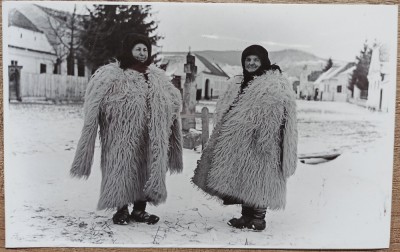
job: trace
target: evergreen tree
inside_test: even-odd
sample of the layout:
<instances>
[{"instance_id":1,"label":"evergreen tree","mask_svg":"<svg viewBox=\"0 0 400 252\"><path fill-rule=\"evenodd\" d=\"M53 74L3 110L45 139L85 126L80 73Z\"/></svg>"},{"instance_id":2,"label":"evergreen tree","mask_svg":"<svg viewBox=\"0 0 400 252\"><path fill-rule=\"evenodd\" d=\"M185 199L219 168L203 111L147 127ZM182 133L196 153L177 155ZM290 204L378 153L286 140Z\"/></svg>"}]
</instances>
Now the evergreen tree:
<instances>
[{"instance_id":1,"label":"evergreen tree","mask_svg":"<svg viewBox=\"0 0 400 252\"><path fill-rule=\"evenodd\" d=\"M352 74L350 78L348 87L352 92L353 94L355 85L357 87L362 91L368 90L368 77L367 79L370 64L372 53L372 49L368 46L367 42L365 42L363 48L360 52L360 55L356 57L356 67Z\"/></svg>"},{"instance_id":2,"label":"evergreen tree","mask_svg":"<svg viewBox=\"0 0 400 252\"><path fill-rule=\"evenodd\" d=\"M93 10L89 10L90 13L87 19L84 23L85 31L82 35L83 46L85 50L84 53L86 60L91 66L93 70L107 63L120 54L122 47L122 41L126 34L131 33L139 33L148 36L152 44L156 45L158 40L162 38L154 33L158 26L154 20L148 20L152 16L151 11L151 6L147 5L95 5Z\"/></svg>"},{"instance_id":3,"label":"evergreen tree","mask_svg":"<svg viewBox=\"0 0 400 252\"><path fill-rule=\"evenodd\" d=\"M322 71L323 73L327 71L333 66L333 62L331 58L329 58L326 65Z\"/></svg>"}]
</instances>

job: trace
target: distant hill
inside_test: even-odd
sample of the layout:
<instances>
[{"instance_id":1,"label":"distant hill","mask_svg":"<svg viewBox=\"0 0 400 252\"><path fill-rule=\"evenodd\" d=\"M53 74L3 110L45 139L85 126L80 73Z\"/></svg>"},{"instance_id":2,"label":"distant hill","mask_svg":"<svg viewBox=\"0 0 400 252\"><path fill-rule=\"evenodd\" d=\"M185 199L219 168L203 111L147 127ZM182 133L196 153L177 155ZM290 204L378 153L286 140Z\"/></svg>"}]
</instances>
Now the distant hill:
<instances>
[{"instance_id":1,"label":"distant hill","mask_svg":"<svg viewBox=\"0 0 400 252\"><path fill-rule=\"evenodd\" d=\"M316 56L310 53L299 50L291 49L284 50L278 51L273 51L269 52L269 56L271 63L275 63L280 66L283 71L289 76L298 78L301 72L305 65L307 65L308 69L320 70L326 65L326 60ZM224 68L229 69L227 72L232 71L232 68L240 74L241 60L241 51L214 51L209 50L205 51L196 51L192 54L198 54L205 57L209 60L218 64L225 70ZM168 54L183 55L188 52L166 52L162 54Z\"/></svg>"}]
</instances>

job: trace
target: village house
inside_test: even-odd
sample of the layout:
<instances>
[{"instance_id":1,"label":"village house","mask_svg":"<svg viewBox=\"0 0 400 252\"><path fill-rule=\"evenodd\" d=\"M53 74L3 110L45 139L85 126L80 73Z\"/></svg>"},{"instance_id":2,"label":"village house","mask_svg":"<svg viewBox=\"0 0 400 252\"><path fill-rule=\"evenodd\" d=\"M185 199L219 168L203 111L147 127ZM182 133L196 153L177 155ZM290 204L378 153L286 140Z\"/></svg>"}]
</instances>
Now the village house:
<instances>
[{"instance_id":1,"label":"village house","mask_svg":"<svg viewBox=\"0 0 400 252\"><path fill-rule=\"evenodd\" d=\"M34 4L26 4L10 10L8 14L7 37L7 47L8 47L5 64L9 65L9 100L20 100L24 97L43 99L50 98L57 98L68 99L73 96L76 99L81 99L82 94L91 72L79 55L76 55L73 64L67 64L68 50L57 35L54 29L58 29L59 35L63 32L62 29L66 29L65 23L71 14L66 12L51 9ZM62 39L67 40L69 36L63 36ZM68 85L77 86L72 89Z\"/></svg>"},{"instance_id":2,"label":"village house","mask_svg":"<svg viewBox=\"0 0 400 252\"><path fill-rule=\"evenodd\" d=\"M23 15L19 11L14 9L9 15L8 38L8 53L10 61L7 64L23 66L23 71L34 73L45 73L54 70L52 70L57 59L55 51L51 44L49 43L45 34L41 31Z\"/></svg>"},{"instance_id":3,"label":"village house","mask_svg":"<svg viewBox=\"0 0 400 252\"><path fill-rule=\"evenodd\" d=\"M299 82L297 96L298 99L304 99L311 100L311 98L313 95L313 82L308 81L308 76L311 72L311 71L306 64L303 68L299 78Z\"/></svg>"},{"instance_id":4,"label":"village house","mask_svg":"<svg viewBox=\"0 0 400 252\"><path fill-rule=\"evenodd\" d=\"M368 98L366 104L367 107L376 110L388 112L390 98L392 94L390 94L390 89L392 84L390 81L390 72L389 65L390 59L388 49L385 45L380 45L376 44L373 48L372 53L371 60L368 73L368 80L369 84L368 89Z\"/></svg>"},{"instance_id":5,"label":"village house","mask_svg":"<svg viewBox=\"0 0 400 252\"><path fill-rule=\"evenodd\" d=\"M196 53L192 53L195 57L195 63L197 67L197 73L195 81L197 88L196 100L208 100L215 99L225 92L230 76L225 72L222 69L218 64L212 62L204 56ZM182 88L185 81L185 77L184 66L186 62L186 53L164 53L163 56L162 64L165 65L165 69L168 76L170 76L172 80L176 86Z\"/></svg>"},{"instance_id":6,"label":"village house","mask_svg":"<svg viewBox=\"0 0 400 252\"><path fill-rule=\"evenodd\" d=\"M314 90L314 84L318 77L322 74L322 70L316 70L318 67L315 66L311 67L305 64L300 74L299 80L293 82L293 88L297 95L297 99L316 100L318 99L318 94L317 96L318 90Z\"/></svg>"},{"instance_id":7,"label":"village house","mask_svg":"<svg viewBox=\"0 0 400 252\"><path fill-rule=\"evenodd\" d=\"M314 88L318 93L319 100L324 101L347 102L351 96L351 92L348 88L348 82L352 73L355 68L355 63L351 63L341 64L343 65L335 64L327 71L320 75L318 79L314 82Z\"/></svg>"},{"instance_id":8,"label":"village house","mask_svg":"<svg viewBox=\"0 0 400 252\"><path fill-rule=\"evenodd\" d=\"M65 29L62 23L67 21L71 13L51 9L34 4L29 4L10 10L8 17L9 45L8 43L10 60L17 61L19 65L23 66L23 71L34 73L49 73L65 75L86 76L90 75L90 71L82 59L76 58L73 71L68 72L66 58L66 49L55 33L53 29ZM62 40L69 40L64 31ZM42 59L43 62L39 63L38 60Z\"/></svg>"}]
</instances>

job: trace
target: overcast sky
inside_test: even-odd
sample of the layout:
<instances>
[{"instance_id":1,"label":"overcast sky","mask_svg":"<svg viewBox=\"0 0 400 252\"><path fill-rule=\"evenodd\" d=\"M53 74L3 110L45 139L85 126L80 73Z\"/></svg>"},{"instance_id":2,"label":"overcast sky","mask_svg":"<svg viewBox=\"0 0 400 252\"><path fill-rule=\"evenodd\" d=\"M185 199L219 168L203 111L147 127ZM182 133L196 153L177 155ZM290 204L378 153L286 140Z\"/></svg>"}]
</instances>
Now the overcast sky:
<instances>
[{"instance_id":1,"label":"overcast sky","mask_svg":"<svg viewBox=\"0 0 400 252\"><path fill-rule=\"evenodd\" d=\"M242 50L247 46L254 43L260 44L273 51L289 48L299 49L311 52L321 57L332 57L337 59L352 60L361 48L366 38L372 41L376 39L396 44L397 32L397 6L337 5L319 5L235 4L158 4L153 7L160 22L158 31L166 37L162 43L164 51L187 50L190 45L193 50L213 49L218 50Z\"/></svg>"},{"instance_id":2,"label":"overcast sky","mask_svg":"<svg viewBox=\"0 0 400 252\"><path fill-rule=\"evenodd\" d=\"M359 5L335 5L251 4L216 4L194 3L151 3L153 6L154 18L159 21L158 34L165 36L165 40L160 41L163 51L187 51L190 46L192 50L242 50L250 44L261 44L269 50L274 51L290 48L303 50L324 58L331 57L335 59L353 61L367 38L370 42L377 39L390 45L394 49L397 44L397 6ZM73 2L40 2L41 5L60 9L73 10ZM83 12L82 3L77 2L79 12Z\"/></svg>"}]
</instances>

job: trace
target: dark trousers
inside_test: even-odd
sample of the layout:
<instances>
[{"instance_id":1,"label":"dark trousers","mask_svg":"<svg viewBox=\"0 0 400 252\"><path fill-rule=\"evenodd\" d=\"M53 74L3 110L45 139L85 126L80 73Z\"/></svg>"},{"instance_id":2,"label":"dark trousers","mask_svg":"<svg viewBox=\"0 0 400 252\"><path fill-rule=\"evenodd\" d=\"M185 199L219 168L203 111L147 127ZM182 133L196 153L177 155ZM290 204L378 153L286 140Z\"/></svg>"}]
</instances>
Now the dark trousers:
<instances>
[{"instance_id":1,"label":"dark trousers","mask_svg":"<svg viewBox=\"0 0 400 252\"><path fill-rule=\"evenodd\" d=\"M242 215L245 216L255 219L265 219L266 213L267 208L256 208L247 206L243 204L242 207Z\"/></svg>"},{"instance_id":2,"label":"dark trousers","mask_svg":"<svg viewBox=\"0 0 400 252\"><path fill-rule=\"evenodd\" d=\"M146 201L136 201L135 200L133 209L136 210L141 211L145 211L147 203ZM117 210L122 210L126 208L127 210L128 206L129 205L125 205L120 208Z\"/></svg>"}]
</instances>

